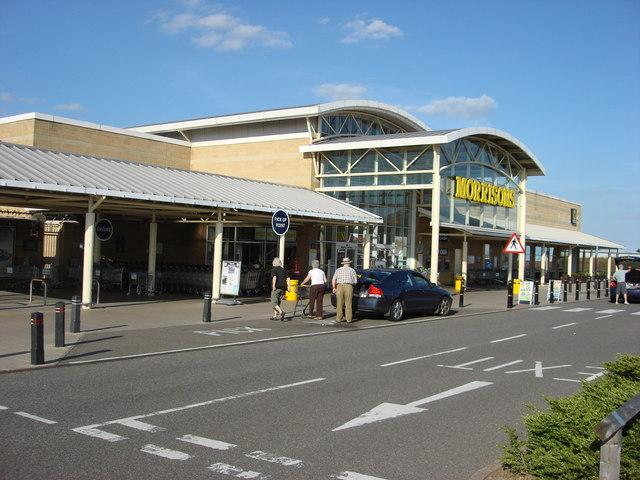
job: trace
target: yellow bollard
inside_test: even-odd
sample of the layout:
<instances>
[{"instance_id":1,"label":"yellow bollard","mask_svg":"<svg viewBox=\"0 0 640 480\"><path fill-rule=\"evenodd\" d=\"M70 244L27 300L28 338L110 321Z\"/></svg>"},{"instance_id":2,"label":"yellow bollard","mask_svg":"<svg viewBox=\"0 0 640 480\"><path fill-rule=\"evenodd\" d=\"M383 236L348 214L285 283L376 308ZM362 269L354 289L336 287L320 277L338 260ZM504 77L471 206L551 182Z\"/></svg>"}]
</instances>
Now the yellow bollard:
<instances>
[{"instance_id":1,"label":"yellow bollard","mask_svg":"<svg viewBox=\"0 0 640 480\"><path fill-rule=\"evenodd\" d=\"M456 293L460 293L462 286L463 276L461 275L456 275L454 284Z\"/></svg>"},{"instance_id":2,"label":"yellow bollard","mask_svg":"<svg viewBox=\"0 0 640 480\"><path fill-rule=\"evenodd\" d=\"M297 290L299 281L297 280L291 280L290 282L290 286L288 290L285 294L285 300L290 301L297 301Z\"/></svg>"},{"instance_id":3,"label":"yellow bollard","mask_svg":"<svg viewBox=\"0 0 640 480\"><path fill-rule=\"evenodd\" d=\"M515 296L519 294L520 286L520 279L514 279L513 282L513 295Z\"/></svg>"}]
</instances>

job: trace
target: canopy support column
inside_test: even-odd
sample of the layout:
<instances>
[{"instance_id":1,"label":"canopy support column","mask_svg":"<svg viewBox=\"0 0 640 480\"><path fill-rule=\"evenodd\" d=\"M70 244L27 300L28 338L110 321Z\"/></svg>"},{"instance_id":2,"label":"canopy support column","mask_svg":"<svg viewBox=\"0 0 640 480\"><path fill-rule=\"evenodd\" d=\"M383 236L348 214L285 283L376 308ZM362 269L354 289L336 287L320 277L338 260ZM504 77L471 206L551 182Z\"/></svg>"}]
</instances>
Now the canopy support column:
<instances>
[{"instance_id":1,"label":"canopy support column","mask_svg":"<svg viewBox=\"0 0 640 480\"><path fill-rule=\"evenodd\" d=\"M611 249L608 250L607 263L607 279L610 280L612 275L612 262Z\"/></svg>"},{"instance_id":2,"label":"canopy support column","mask_svg":"<svg viewBox=\"0 0 640 480\"><path fill-rule=\"evenodd\" d=\"M102 242L97 239L97 236L94 241L94 253L93 258L94 264L99 263L101 258L101 246ZM95 219L95 223L97 223L100 219L100 215L101 214L97 213Z\"/></svg>"},{"instance_id":3,"label":"canopy support column","mask_svg":"<svg viewBox=\"0 0 640 480\"><path fill-rule=\"evenodd\" d=\"M149 227L148 261L147 290L148 295L153 296L155 291L156 279L156 264L157 242L157 231L156 214L153 210Z\"/></svg>"},{"instance_id":4,"label":"canopy support column","mask_svg":"<svg viewBox=\"0 0 640 480\"><path fill-rule=\"evenodd\" d=\"M88 211L85 215L85 232L84 237L83 260L82 295L82 309L91 309L92 299L93 271L95 236L95 215L94 210L96 205L90 197L88 204Z\"/></svg>"},{"instance_id":5,"label":"canopy support column","mask_svg":"<svg viewBox=\"0 0 640 480\"><path fill-rule=\"evenodd\" d=\"M364 233L365 237L364 237L363 260L363 269L370 269L371 245L371 235L369 231L369 226L365 224L364 229ZM414 268L413 266L409 268Z\"/></svg>"},{"instance_id":6,"label":"canopy support column","mask_svg":"<svg viewBox=\"0 0 640 480\"><path fill-rule=\"evenodd\" d=\"M595 261L594 250L593 248L590 249L589 264L589 276L592 277L594 276L595 265Z\"/></svg>"},{"instance_id":7,"label":"canopy support column","mask_svg":"<svg viewBox=\"0 0 640 480\"><path fill-rule=\"evenodd\" d=\"M279 252L278 256L280 259L282 263L283 268L285 268L285 238L286 234L284 235L279 236Z\"/></svg>"},{"instance_id":8,"label":"canopy support column","mask_svg":"<svg viewBox=\"0 0 640 480\"><path fill-rule=\"evenodd\" d=\"M212 297L213 301L216 301L220 299L220 288L222 265L223 230L222 211L218 208L217 219L215 226L214 240L213 259Z\"/></svg>"},{"instance_id":9,"label":"canopy support column","mask_svg":"<svg viewBox=\"0 0 640 480\"><path fill-rule=\"evenodd\" d=\"M568 249L567 264L567 274L569 277L573 275L573 247L570 246Z\"/></svg>"},{"instance_id":10,"label":"canopy support column","mask_svg":"<svg viewBox=\"0 0 640 480\"><path fill-rule=\"evenodd\" d=\"M541 272L540 283L541 285L546 284L547 264L548 261L547 256L548 254L546 244L542 243L541 260Z\"/></svg>"},{"instance_id":11,"label":"canopy support column","mask_svg":"<svg viewBox=\"0 0 640 480\"><path fill-rule=\"evenodd\" d=\"M431 232L430 272L430 281L437 284L438 276L439 243L440 221L440 147L434 144L433 151L433 168L434 172L433 176L432 199Z\"/></svg>"}]
</instances>

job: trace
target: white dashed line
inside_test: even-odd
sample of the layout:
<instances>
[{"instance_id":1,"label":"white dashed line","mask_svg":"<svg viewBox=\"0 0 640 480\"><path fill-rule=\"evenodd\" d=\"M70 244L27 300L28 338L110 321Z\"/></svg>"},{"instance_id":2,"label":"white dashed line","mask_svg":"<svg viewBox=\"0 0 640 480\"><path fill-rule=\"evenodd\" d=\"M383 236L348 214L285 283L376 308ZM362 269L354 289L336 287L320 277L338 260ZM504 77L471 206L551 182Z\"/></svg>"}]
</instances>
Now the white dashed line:
<instances>
[{"instance_id":1,"label":"white dashed line","mask_svg":"<svg viewBox=\"0 0 640 480\"><path fill-rule=\"evenodd\" d=\"M71 430L75 432L104 440L110 442L115 442L125 440L128 438L126 437L115 434L96 428L104 424L95 424L97 425L92 425L75 428Z\"/></svg>"},{"instance_id":2,"label":"white dashed line","mask_svg":"<svg viewBox=\"0 0 640 480\"><path fill-rule=\"evenodd\" d=\"M557 329L566 327L570 326L575 325L578 323L576 322L572 322L574 323L570 323L561 325L559 325L551 328L553 329Z\"/></svg>"},{"instance_id":3,"label":"white dashed line","mask_svg":"<svg viewBox=\"0 0 640 480\"><path fill-rule=\"evenodd\" d=\"M261 451L256 451L249 453L245 454L246 457L273 463L279 464L285 466L294 466L297 468L301 468L304 466L301 460L294 459L282 456L278 456L274 454Z\"/></svg>"},{"instance_id":4,"label":"white dashed line","mask_svg":"<svg viewBox=\"0 0 640 480\"><path fill-rule=\"evenodd\" d=\"M522 361L524 360L517 360L510 362L482 370L486 372L496 370L502 368L520 363L524 362Z\"/></svg>"},{"instance_id":5,"label":"white dashed line","mask_svg":"<svg viewBox=\"0 0 640 480\"><path fill-rule=\"evenodd\" d=\"M0 405L0 410L8 410L8 407Z\"/></svg>"},{"instance_id":6,"label":"white dashed line","mask_svg":"<svg viewBox=\"0 0 640 480\"><path fill-rule=\"evenodd\" d=\"M589 382L594 380L604 375L605 374L604 370L603 372L599 372L595 374L594 374L590 372L578 372L578 374L583 375L589 375L588 377L584 379L585 381Z\"/></svg>"},{"instance_id":7,"label":"white dashed line","mask_svg":"<svg viewBox=\"0 0 640 480\"><path fill-rule=\"evenodd\" d=\"M182 437L178 437L177 440L198 445L217 450L228 450L237 447L237 445L213 439L191 435L183 435Z\"/></svg>"},{"instance_id":8,"label":"white dashed line","mask_svg":"<svg viewBox=\"0 0 640 480\"><path fill-rule=\"evenodd\" d=\"M474 370L471 368L467 366L487 361L492 359L495 357L485 357L480 359L468 362L461 364L450 366L452 365L437 365L440 367L452 368L459 369L470 370Z\"/></svg>"},{"instance_id":9,"label":"white dashed line","mask_svg":"<svg viewBox=\"0 0 640 480\"><path fill-rule=\"evenodd\" d=\"M613 316L610 314L611 315L606 315L598 317L595 318L595 320L606 318Z\"/></svg>"},{"instance_id":10,"label":"white dashed line","mask_svg":"<svg viewBox=\"0 0 640 480\"><path fill-rule=\"evenodd\" d=\"M191 455L182 452L161 447L151 444L147 444L140 449L141 452L147 453L169 459L174 460L179 460L183 461L191 458Z\"/></svg>"},{"instance_id":11,"label":"white dashed line","mask_svg":"<svg viewBox=\"0 0 640 480\"><path fill-rule=\"evenodd\" d=\"M37 421L47 424L55 424L58 422L41 417L24 412L20 411L17 412L12 412L16 415L17 415Z\"/></svg>"},{"instance_id":12,"label":"white dashed line","mask_svg":"<svg viewBox=\"0 0 640 480\"><path fill-rule=\"evenodd\" d=\"M331 475L330 478L334 478L340 480L386 480L382 478L366 475L355 472L345 471L338 474Z\"/></svg>"},{"instance_id":13,"label":"white dashed line","mask_svg":"<svg viewBox=\"0 0 640 480\"><path fill-rule=\"evenodd\" d=\"M594 313L599 314L612 314L622 312L626 311L625 310L619 309L607 309L605 310L597 311Z\"/></svg>"},{"instance_id":14,"label":"white dashed line","mask_svg":"<svg viewBox=\"0 0 640 480\"><path fill-rule=\"evenodd\" d=\"M527 334L526 334L515 335L517 336L508 337L491 341L490 343L497 343L510 340L519 338L527 336Z\"/></svg>"},{"instance_id":15,"label":"white dashed line","mask_svg":"<svg viewBox=\"0 0 640 480\"><path fill-rule=\"evenodd\" d=\"M450 353L466 350L468 347L463 347L454 349L421 356L398 361L384 364L380 365L380 367L386 367L390 366L409 362L423 359L431 357L445 354Z\"/></svg>"},{"instance_id":16,"label":"white dashed line","mask_svg":"<svg viewBox=\"0 0 640 480\"><path fill-rule=\"evenodd\" d=\"M216 473L232 476L238 478L251 479L266 480L272 477L269 475L265 475L261 473L249 470L245 471L238 467L223 463L216 463L209 466L208 469Z\"/></svg>"},{"instance_id":17,"label":"white dashed line","mask_svg":"<svg viewBox=\"0 0 640 480\"><path fill-rule=\"evenodd\" d=\"M593 310L593 308L583 308L577 307L579 308L575 308L563 310L561 311L566 312L577 313L586 311Z\"/></svg>"},{"instance_id":18,"label":"white dashed line","mask_svg":"<svg viewBox=\"0 0 640 480\"><path fill-rule=\"evenodd\" d=\"M535 372L537 377L540 378L538 375L542 376L542 371L545 370L561 368L571 367L571 365L562 365L546 367L542 367L541 362L535 361L535 368L531 369L515 370L504 372L510 374L514 373Z\"/></svg>"},{"instance_id":19,"label":"white dashed line","mask_svg":"<svg viewBox=\"0 0 640 480\"><path fill-rule=\"evenodd\" d=\"M539 307L532 309L535 311L544 311L558 309L563 308L559 306L545 306L543 307Z\"/></svg>"},{"instance_id":20,"label":"white dashed line","mask_svg":"<svg viewBox=\"0 0 640 480\"><path fill-rule=\"evenodd\" d=\"M640 315L640 311L632 313L629 315Z\"/></svg>"},{"instance_id":21,"label":"white dashed line","mask_svg":"<svg viewBox=\"0 0 640 480\"><path fill-rule=\"evenodd\" d=\"M553 380L569 382L581 383L581 380L572 379L560 378L554 377Z\"/></svg>"},{"instance_id":22,"label":"white dashed line","mask_svg":"<svg viewBox=\"0 0 640 480\"><path fill-rule=\"evenodd\" d=\"M153 433L166 430L165 428L156 426L143 422L133 419L128 418L126 419L119 420L115 422L115 423L132 428Z\"/></svg>"}]
</instances>

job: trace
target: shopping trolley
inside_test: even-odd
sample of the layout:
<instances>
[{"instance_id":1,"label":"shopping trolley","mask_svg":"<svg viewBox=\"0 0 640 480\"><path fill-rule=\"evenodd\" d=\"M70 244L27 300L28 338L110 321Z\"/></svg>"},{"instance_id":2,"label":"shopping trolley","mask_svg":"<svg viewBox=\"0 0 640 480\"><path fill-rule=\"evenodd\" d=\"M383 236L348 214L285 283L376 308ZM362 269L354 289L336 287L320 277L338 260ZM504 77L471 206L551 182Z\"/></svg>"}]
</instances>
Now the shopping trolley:
<instances>
[{"instance_id":1,"label":"shopping trolley","mask_svg":"<svg viewBox=\"0 0 640 480\"><path fill-rule=\"evenodd\" d=\"M293 313L292 318L295 318L298 307L302 301L304 304L301 314L301 316L304 317L307 315L309 304L309 292L310 286L300 286L300 284L297 288L297 299L295 304Z\"/></svg>"}]
</instances>

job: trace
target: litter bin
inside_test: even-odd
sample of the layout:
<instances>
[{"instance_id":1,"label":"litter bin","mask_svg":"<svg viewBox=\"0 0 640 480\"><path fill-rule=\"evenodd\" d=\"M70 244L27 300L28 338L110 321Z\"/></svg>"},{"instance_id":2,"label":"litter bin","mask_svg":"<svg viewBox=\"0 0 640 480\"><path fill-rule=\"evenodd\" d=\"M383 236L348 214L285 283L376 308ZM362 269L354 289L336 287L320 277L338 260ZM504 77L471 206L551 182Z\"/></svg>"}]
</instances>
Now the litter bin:
<instances>
[{"instance_id":1,"label":"litter bin","mask_svg":"<svg viewBox=\"0 0 640 480\"><path fill-rule=\"evenodd\" d=\"M285 294L285 300L290 301L297 301L298 296L297 295L298 283L300 282L297 280L290 280L290 286L286 293Z\"/></svg>"},{"instance_id":2,"label":"litter bin","mask_svg":"<svg viewBox=\"0 0 640 480\"><path fill-rule=\"evenodd\" d=\"M513 279L513 294L514 296L519 295L520 285L521 282L520 279Z\"/></svg>"},{"instance_id":3,"label":"litter bin","mask_svg":"<svg viewBox=\"0 0 640 480\"><path fill-rule=\"evenodd\" d=\"M456 294L461 292L463 279L464 277L461 275L456 275L455 278L454 286Z\"/></svg>"}]
</instances>

